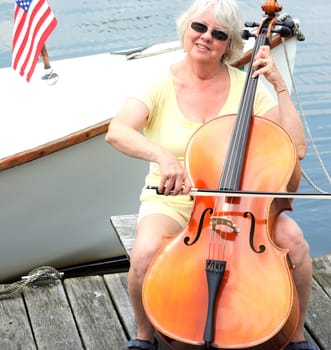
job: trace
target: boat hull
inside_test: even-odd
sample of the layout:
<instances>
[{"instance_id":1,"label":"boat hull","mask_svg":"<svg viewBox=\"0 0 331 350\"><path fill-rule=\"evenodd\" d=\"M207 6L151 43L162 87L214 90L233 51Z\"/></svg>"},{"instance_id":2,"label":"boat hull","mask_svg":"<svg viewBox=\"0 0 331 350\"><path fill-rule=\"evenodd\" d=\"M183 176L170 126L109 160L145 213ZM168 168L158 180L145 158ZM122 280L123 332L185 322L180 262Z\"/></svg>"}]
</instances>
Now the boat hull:
<instances>
[{"instance_id":1,"label":"boat hull","mask_svg":"<svg viewBox=\"0 0 331 350\"><path fill-rule=\"evenodd\" d=\"M57 268L86 263L121 256L125 253L112 228L110 221L110 215L137 212L139 194L144 178L146 164L126 157L111 148L104 140L104 134L89 140L19 166L0 172L0 190L1 198L0 211L1 233L0 258L0 280L14 279L36 267L44 265L50 265Z\"/></svg>"},{"instance_id":2,"label":"boat hull","mask_svg":"<svg viewBox=\"0 0 331 350\"><path fill-rule=\"evenodd\" d=\"M172 63L182 58L184 54L181 50L171 48L157 54L146 52L146 57L128 60L125 56L105 54L53 62L54 67L58 67L60 75L58 82L53 86L34 76L29 85L10 68L0 69L0 95L4 96L2 107L7 114L1 113L0 126L3 136L0 140L0 221L1 225L0 266L0 282L16 278L39 266L48 265L61 269L74 265L82 265L123 256L125 252L111 226L110 217L115 215L136 213L139 206L139 196L148 164L122 155L105 142L104 135L109 121L123 101L134 91L140 89L158 74L165 74ZM272 53L285 78L290 90L291 80L284 50L282 46L272 49ZM296 46L296 38L286 41L291 70L293 70ZM18 90L21 94L19 100L16 94Z\"/></svg>"}]
</instances>

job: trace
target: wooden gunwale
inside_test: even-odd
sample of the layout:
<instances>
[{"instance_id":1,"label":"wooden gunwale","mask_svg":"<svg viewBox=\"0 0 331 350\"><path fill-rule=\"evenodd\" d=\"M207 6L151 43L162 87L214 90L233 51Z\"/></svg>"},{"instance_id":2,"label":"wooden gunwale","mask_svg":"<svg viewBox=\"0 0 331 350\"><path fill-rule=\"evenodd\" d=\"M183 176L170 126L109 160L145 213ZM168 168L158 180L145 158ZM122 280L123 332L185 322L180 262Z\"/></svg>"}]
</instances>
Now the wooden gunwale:
<instances>
[{"instance_id":1,"label":"wooden gunwale","mask_svg":"<svg viewBox=\"0 0 331 350\"><path fill-rule=\"evenodd\" d=\"M0 171L2 171L15 167L42 157L88 140L105 133L107 130L110 119L101 122L66 136L28 150L0 159Z\"/></svg>"}]
</instances>

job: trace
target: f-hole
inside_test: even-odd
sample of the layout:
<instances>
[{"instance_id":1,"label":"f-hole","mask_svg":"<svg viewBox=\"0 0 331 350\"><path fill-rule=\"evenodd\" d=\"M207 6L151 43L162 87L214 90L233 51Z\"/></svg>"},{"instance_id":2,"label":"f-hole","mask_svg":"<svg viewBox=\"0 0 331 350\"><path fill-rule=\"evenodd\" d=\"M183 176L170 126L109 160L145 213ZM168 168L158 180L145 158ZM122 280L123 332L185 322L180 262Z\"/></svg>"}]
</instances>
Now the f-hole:
<instances>
[{"instance_id":1,"label":"f-hole","mask_svg":"<svg viewBox=\"0 0 331 350\"><path fill-rule=\"evenodd\" d=\"M255 218L252 212L245 212L244 215L245 218L251 217L251 223L249 239L250 246L251 248L254 252L259 254L264 252L266 248L264 245L260 245L258 248L260 249L256 249L254 244L255 226Z\"/></svg>"},{"instance_id":2,"label":"f-hole","mask_svg":"<svg viewBox=\"0 0 331 350\"><path fill-rule=\"evenodd\" d=\"M190 246L196 243L200 237L202 230L205 217L207 213L211 214L213 213L213 209L211 208L206 208L201 215L198 227L195 237L191 243L190 241L190 237L188 236L184 238L184 244Z\"/></svg>"}]
</instances>

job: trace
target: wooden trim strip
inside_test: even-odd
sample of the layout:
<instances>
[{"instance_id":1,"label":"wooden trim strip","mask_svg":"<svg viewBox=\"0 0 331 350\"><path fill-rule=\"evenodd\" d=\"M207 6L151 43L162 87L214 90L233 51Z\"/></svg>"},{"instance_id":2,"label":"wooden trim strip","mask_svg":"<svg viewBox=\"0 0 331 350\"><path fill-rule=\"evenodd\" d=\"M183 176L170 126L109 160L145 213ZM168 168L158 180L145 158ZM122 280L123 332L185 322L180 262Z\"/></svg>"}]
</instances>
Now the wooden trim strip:
<instances>
[{"instance_id":1,"label":"wooden trim strip","mask_svg":"<svg viewBox=\"0 0 331 350\"><path fill-rule=\"evenodd\" d=\"M107 131L110 119L104 121L61 138L34 148L0 159L0 172L23 164L50 154L82 142L100 135Z\"/></svg>"}]
</instances>

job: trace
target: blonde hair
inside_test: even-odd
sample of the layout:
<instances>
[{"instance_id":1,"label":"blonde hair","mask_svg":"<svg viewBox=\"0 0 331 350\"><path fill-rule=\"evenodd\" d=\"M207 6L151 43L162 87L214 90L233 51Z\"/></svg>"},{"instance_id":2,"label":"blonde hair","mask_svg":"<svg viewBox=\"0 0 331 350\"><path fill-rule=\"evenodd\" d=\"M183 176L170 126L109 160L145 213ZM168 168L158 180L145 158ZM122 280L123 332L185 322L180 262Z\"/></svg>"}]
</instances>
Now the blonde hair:
<instances>
[{"instance_id":1,"label":"blonde hair","mask_svg":"<svg viewBox=\"0 0 331 350\"><path fill-rule=\"evenodd\" d=\"M241 36L241 31L243 26L241 14L238 6L235 0L195 0L192 4L177 20L177 31L182 47L184 43L184 36L191 23L191 21L210 10L214 11L214 16L217 23L225 29L228 33L231 41L228 50L222 58L222 62L228 63L240 58L242 55L244 45Z\"/></svg>"}]
</instances>

